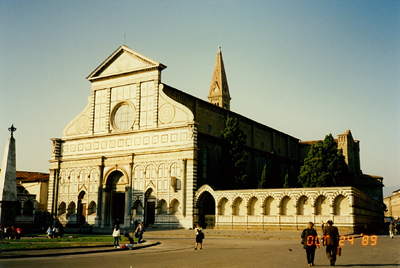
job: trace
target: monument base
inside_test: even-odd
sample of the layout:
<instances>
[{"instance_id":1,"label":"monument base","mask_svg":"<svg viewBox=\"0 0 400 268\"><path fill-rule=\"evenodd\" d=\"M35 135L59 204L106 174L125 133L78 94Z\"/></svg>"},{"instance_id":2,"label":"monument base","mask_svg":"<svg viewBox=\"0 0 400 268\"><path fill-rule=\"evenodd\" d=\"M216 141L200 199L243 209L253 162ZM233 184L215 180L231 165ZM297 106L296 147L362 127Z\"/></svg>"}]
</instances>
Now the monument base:
<instances>
[{"instance_id":1,"label":"monument base","mask_svg":"<svg viewBox=\"0 0 400 268\"><path fill-rule=\"evenodd\" d=\"M15 223L15 218L17 209L17 205L19 201L0 201L0 224L4 226L5 225L14 225Z\"/></svg>"}]
</instances>

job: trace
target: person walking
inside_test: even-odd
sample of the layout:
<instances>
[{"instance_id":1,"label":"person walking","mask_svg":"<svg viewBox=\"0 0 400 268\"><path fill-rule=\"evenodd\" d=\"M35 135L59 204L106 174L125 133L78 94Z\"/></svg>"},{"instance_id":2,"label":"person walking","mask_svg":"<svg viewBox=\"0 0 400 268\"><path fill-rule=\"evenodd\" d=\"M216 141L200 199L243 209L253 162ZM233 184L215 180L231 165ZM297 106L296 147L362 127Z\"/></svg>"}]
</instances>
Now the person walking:
<instances>
[{"instance_id":1,"label":"person walking","mask_svg":"<svg viewBox=\"0 0 400 268\"><path fill-rule=\"evenodd\" d=\"M198 246L200 243L200 250L202 249L202 245L204 237L204 233L203 233L202 229L199 224L197 224L195 229L196 239L195 249L196 251Z\"/></svg>"},{"instance_id":2,"label":"person walking","mask_svg":"<svg viewBox=\"0 0 400 268\"><path fill-rule=\"evenodd\" d=\"M315 251L317 247L320 248L320 246L316 230L312 227L315 225L311 222L309 222L306 228L302 231L301 235L303 247L306 251L308 266L314 266Z\"/></svg>"},{"instance_id":3,"label":"person walking","mask_svg":"<svg viewBox=\"0 0 400 268\"><path fill-rule=\"evenodd\" d=\"M114 240L114 248L120 248L119 243L120 230L118 225L116 225L113 231L113 235L112 233Z\"/></svg>"},{"instance_id":4,"label":"person walking","mask_svg":"<svg viewBox=\"0 0 400 268\"><path fill-rule=\"evenodd\" d=\"M142 221L137 228L135 232L138 234L138 242L137 242L138 244L142 241L144 229L144 225Z\"/></svg>"},{"instance_id":5,"label":"person walking","mask_svg":"<svg viewBox=\"0 0 400 268\"><path fill-rule=\"evenodd\" d=\"M395 228L393 224L393 221L391 221L389 225L389 230L390 238L393 238L394 236L394 228Z\"/></svg>"},{"instance_id":6,"label":"person walking","mask_svg":"<svg viewBox=\"0 0 400 268\"><path fill-rule=\"evenodd\" d=\"M329 220L326 225L324 229L323 237L324 241L324 246L326 246L326 254L330 262L330 266L334 266L336 261L336 256L337 250L339 243L339 235L338 228L333 226L333 224L332 220Z\"/></svg>"}]
</instances>

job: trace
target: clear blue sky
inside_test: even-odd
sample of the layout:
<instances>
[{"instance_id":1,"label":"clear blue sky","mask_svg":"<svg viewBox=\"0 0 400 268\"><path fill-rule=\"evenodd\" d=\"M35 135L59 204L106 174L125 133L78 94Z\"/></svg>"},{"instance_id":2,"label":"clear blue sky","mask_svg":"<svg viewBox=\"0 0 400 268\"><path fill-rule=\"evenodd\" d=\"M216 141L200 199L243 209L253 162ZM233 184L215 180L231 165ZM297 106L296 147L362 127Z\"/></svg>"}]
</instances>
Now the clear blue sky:
<instances>
[{"instance_id":1,"label":"clear blue sky","mask_svg":"<svg viewBox=\"0 0 400 268\"><path fill-rule=\"evenodd\" d=\"M86 78L94 69L123 43L141 53L168 66L162 73L161 81L206 101L218 47L221 46L232 99L231 110L305 141L321 139L331 132L335 137L349 129L360 142L361 168L365 174L384 176L385 196L400 188L400 1L87 1L25 1L1 0L0 5L0 145L1 158L9 133L7 129L13 124L18 128L15 134L17 144L17 170L48 172L52 138L61 138L63 130L70 121L85 108L92 88Z\"/></svg>"}]
</instances>

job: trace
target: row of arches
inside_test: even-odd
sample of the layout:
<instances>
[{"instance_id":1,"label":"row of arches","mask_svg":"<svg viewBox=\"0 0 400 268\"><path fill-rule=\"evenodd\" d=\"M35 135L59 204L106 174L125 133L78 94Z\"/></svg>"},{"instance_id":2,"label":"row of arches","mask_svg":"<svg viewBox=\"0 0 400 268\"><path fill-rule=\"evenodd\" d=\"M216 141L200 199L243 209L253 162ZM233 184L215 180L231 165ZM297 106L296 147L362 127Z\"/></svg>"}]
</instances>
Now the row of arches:
<instances>
[{"instance_id":1,"label":"row of arches","mask_svg":"<svg viewBox=\"0 0 400 268\"><path fill-rule=\"evenodd\" d=\"M168 205L166 201L162 199L158 203L157 210L157 214L160 215L166 214L177 215L181 214L180 207L180 202L177 200L176 199L172 200L169 206Z\"/></svg>"},{"instance_id":2,"label":"row of arches","mask_svg":"<svg viewBox=\"0 0 400 268\"><path fill-rule=\"evenodd\" d=\"M295 201L294 199L289 196L285 196L279 200L271 196L267 197L263 203L261 203L260 199L256 197L251 197L247 202L247 207L245 200L241 197L237 197L231 201L224 197L220 199L217 208L218 215L239 215L237 216L251 215L309 215L313 214L318 215L330 215L332 211L327 198L322 195L316 198L315 202L311 202L310 198L306 196L302 196ZM350 214L348 198L342 195L338 195L333 201L333 214L342 216Z\"/></svg>"},{"instance_id":3,"label":"row of arches","mask_svg":"<svg viewBox=\"0 0 400 268\"><path fill-rule=\"evenodd\" d=\"M89 169L85 168L83 169L77 170L79 169L66 170L62 170L59 177L62 184L73 182L81 182L79 183L88 182L98 182L99 178L99 172L97 168L93 168Z\"/></svg>"},{"instance_id":4,"label":"row of arches","mask_svg":"<svg viewBox=\"0 0 400 268\"><path fill-rule=\"evenodd\" d=\"M180 178L182 173L182 164L179 162L173 162L171 163L149 163L145 165L139 164L135 165L133 169L133 180L144 179L171 178L171 177ZM98 168L83 168L81 169L62 170L59 176L61 183L80 182L99 182L99 172ZM123 173L129 174L122 170L120 171Z\"/></svg>"},{"instance_id":5,"label":"row of arches","mask_svg":"<svg viewBox=\"0 0 400 268\"><path fill-rule=\"evenodd\" d=\"M134 179L154 179L159 178L180 177L181 175L181 164L178 162L173 162L168 164L166 163L154 164L156 163L148 163L147 165L143 165L139 164L134 167Z\"/></svg>"},{"instance_id":6,"label":"row of arches","mask_svg":"<svg viewBox=\"0 0 400 268\"><path fill-rule=\"evenodd\" d=\"M58 208L58 215L60 215L64 214L69 215L76 214L77 212L77 206L75 202L73 201L71 201L67 206L65 202L61 202ZM92 201L89 204L88 209L88 213L86 214L95 214L97 210L97 207L96 202Z\"/></svg>"}]
</instances>

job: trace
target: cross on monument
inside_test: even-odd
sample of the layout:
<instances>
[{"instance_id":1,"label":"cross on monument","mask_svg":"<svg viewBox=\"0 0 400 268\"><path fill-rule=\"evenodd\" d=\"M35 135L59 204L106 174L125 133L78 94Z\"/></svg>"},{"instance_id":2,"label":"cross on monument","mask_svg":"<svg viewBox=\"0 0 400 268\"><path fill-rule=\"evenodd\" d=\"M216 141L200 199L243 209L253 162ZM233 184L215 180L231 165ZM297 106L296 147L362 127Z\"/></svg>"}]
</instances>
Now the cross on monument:
<instances>
[{"instance_id":1,"label":"cross on monument","mask_svg":"<svg viewBox=\"0 0 400 268\"><path fill-rule=\"evenodd\" d=\"M12 123L12 126L9 128L8 129L11 133L11 137L13 137L13 132L14 132L18 129L14 127Z\"/></svg>"}]
</instances>

